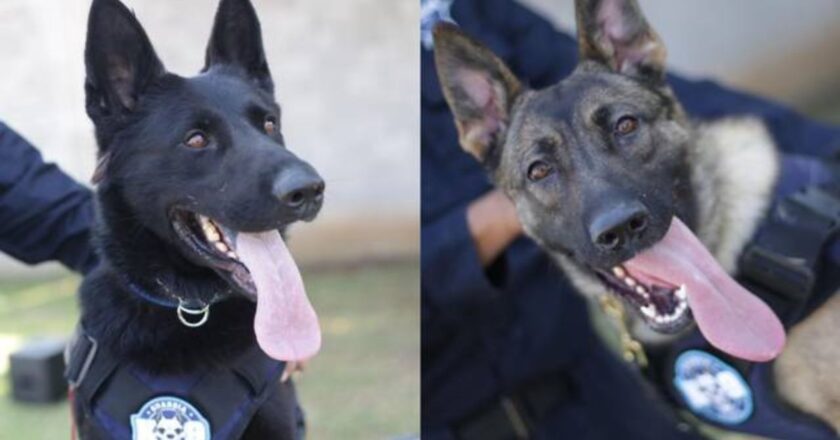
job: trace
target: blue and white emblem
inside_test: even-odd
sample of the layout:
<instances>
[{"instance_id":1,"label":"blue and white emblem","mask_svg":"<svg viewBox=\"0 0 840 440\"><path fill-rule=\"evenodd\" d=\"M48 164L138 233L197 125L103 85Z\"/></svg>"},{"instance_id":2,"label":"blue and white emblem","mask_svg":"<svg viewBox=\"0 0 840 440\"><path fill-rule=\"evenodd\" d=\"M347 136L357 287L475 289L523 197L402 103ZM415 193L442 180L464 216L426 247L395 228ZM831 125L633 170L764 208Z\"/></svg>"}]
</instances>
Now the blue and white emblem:
<instances>
[{"instance_id":1,"label":"blue and white emblem","mask_svg":"<svg viewBox=\"0 0 840 440\"><path fill-rule=\"evenodd\" d=\"M420 13L421 19L421 41L425 49L430 50L433 48L433 31L434 27L437 23L442 21L455 23L450 13L450 9L454 0L421 0L421 9Z\"/></svg>"},{"instance_id":2,"label":"blue and white emblem","mask_svg":"<svg viewBox=\"0 0 840 440\"><path fill-rule=\"evenodd\" d=\"M131 416L132 440L211 440L210 426L207 420L189 403L179 398L163 396L151 400L144 404L139 411Z\"/></svg>"},{"instance_id":3,"label":"blue and white emblem","mask_svg":"<svg viewBox=\"0 0 840 440\"><path fill-rule=\"evenodd\" d=\"M752 415L753 409L753 396L750 388L738 371L718 358L706 352L698 350L688 350L679 355L676 361L673 383L691 411L698 415L715 422L726 425L736 425L742 423Z\"/></svg>"}]
</instances>

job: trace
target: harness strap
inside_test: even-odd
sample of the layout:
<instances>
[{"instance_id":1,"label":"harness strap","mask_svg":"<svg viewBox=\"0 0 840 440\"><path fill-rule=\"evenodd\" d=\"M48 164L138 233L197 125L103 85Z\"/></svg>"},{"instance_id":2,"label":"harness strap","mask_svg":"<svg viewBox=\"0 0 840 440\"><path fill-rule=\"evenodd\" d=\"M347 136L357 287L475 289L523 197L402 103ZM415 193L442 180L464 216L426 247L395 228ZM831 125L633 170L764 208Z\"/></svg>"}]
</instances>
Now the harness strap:
<instances>
[{"instance_id":1,"label":"harness strap","mask_svg":"<svg viewBox=\"0 0 840 440\"><path fill-rule=\"evenodd\" d=\"M86 416L105 438L128 439L132 437L131 417L147 402L156 397L169 396L181 398L191 403L210 421L214 440L238 439L260 407L276 389L270 385L277 384L286 364L271 359L255 346L242 355L229 369L208 369L177 375L152 375L137 366L118 361L108 350L98 347L95 340L80 327L68 348L66 376Z\"/></svg>"},{"instance_id":2,"label":"harness strap","mask_svg":"<svg viewBox=\"0 0 840 440\"><path fill-rule=\"evenodd\" d=\"M755 238L746 249L739 264L740 274L748 284L753 283L761 287L757 293L775 310L787 327L797 321L805 305L809 302L822 265L822 255L825 247L840 230L840 183L807 187L780 200L774 207L769 217L760 228Z\"/></svg>"}]
</instances>

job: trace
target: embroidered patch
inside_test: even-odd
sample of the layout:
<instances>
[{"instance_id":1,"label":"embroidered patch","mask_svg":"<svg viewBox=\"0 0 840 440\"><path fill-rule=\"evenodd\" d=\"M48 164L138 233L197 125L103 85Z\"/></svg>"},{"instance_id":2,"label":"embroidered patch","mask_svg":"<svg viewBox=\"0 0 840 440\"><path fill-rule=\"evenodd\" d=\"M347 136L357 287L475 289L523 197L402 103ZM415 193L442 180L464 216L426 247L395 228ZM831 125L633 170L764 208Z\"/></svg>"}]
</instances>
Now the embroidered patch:
<instances>
[{"instance_id":1,"label":"embroidered patch","mask_svg":"<svg viewBox=\"0 0 840 440\"><path fill-rule=\"evenodd\" d=\"M211 435L209 423L191 404L179 398L163 396L151 400L144 404L139 411L131 416L132 440L211 440Z\"/></svg>"},{"instance_id":2,"label":"embroidered patch","mask_svg":"<svg viewBox=\"0 0 840 440\"><path fill-rule=\"evenodd\" d=\"M689 409L696 414L712 421L727 425L736 425L742 423L750 417L753 411L753 396L750 388L738 371L718 358L706 352L698 350L688 350L679 355L676 361L673 382Z\"/></svg>"},{"instance_id":3,"label":"embroidered patch","mask_svg":"<svg viewBox=\"0 0 840 440\"><path fill-rule=\"evenodd\" d=\"M425 49L430 50L433 48L433 36L432 32L436 24L442 21L455 23L450 13L450 9L454 0L421 0L421 9L420 13L421 19L421 41Z\"/></svg>"}]
</instances>

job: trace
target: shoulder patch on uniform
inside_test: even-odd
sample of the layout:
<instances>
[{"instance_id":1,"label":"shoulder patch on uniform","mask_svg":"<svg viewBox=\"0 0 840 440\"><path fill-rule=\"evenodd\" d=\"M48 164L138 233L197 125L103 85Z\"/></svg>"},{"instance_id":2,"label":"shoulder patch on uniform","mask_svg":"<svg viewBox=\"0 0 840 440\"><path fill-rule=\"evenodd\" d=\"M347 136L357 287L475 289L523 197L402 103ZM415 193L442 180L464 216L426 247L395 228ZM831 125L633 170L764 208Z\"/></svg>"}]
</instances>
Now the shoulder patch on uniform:
<instances>
[{"instance_id":1,"label":"shoulder patch on uniform","mask_svg":"<svg viewBox=\"0 0 840 440\"><path fill-rule=\"evenodd\" d=\"M167 396L161 396L146 402L139 411L131 416L132 440L156 440L160 439L175 440L211 440L210 425L201 413L189 403L179 398Z\"/></svg>"},{"instance_id":2,"label":"shoulder patch on uniform","mask_svg":"<svg viewBox=\"0 0 840 440\"><path fill-rule=\"evenodd\" d=\"M712 354L699 350L689 350L680 354L675 363L673 383L688 408L695 414L715 422L726 425L735 425L745 422L753 413L753 397L750 387L737 370Z\"/></svg>"},{"instance_id":3,"label":"shoulder patch on uniform","mask_svg":"<svg viewBox=\"0 0 840 440\"><path fill-rule=\"evenodd\" d=\"M421 21L421 41L425 49L430 50L433 48L433 31L436 24L443 21L451 23L455 23L450 13L451 6L454 0L421 0L421 9L420 13Z\"/></svg>"}]
</instances>

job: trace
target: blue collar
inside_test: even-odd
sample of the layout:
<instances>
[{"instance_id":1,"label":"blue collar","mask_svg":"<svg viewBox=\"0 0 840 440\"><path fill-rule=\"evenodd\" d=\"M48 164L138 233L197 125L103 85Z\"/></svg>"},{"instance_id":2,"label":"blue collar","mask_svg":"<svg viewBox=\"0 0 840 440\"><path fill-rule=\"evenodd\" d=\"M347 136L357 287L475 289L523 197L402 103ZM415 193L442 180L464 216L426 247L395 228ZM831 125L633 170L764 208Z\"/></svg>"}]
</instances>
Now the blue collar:
<instances>
[{"instance_id":1,"label":"blue collar","mask_svg":"<svg viewBox=\"0 0 840 440\"><path fill-rule=\"evenodd\" d=\"M170 300L150 292L131 280L126 276L120 276L120 277L131 293L137 297L148 302L161 307L173 309L201 310L219 301L225 295L216 295L207 303L198 303L181 299L172 294Z\"/></svg>"},{"instance_id":2,"label":"blue collar","mask_svg":"<svg viewBox=\"0 0 840 440\"><path fill-rule=\"evenodd\" d=\"M173 300L167 300L158 296L151 294L137 284L126 279L125 280L125 284L134 295L146 301L159 306L167 308L176 309L179 307L180 303Z\"/></svg>"}]
</instances>

